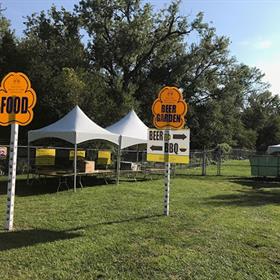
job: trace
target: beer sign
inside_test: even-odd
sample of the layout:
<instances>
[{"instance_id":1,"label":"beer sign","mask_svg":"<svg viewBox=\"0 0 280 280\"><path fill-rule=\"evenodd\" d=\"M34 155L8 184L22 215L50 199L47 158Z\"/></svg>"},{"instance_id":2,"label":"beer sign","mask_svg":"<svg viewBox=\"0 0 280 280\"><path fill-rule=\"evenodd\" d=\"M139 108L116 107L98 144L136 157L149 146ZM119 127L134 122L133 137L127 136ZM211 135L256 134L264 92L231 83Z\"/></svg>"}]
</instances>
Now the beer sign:
<instances>
[{"instance_id":1,"label":"beer sign","mask_svg":"<svg viewBox=\"0 0 280 280\"><path fill-rule=\"evenodd\" d=\"M189 162L190 133L190 129L173 130L169 130L164 134L164 130L150 129L148 131L147 154L147 161L162 162L179 163L188 164Z\"/></svg>"},{"instance_id":2,"label":"beer sign","mask_svg":"<svg viewBox=\"0 0 280 280\"><path fill-rule=\"evenodd\" d=\"M158 97L154 102L152 107L152 111L154 116L153 121L154 126L159 129L169 128L170 129L179 129L184 127L185 123L184 117L187 111L187 104L184 100L181 92L178 88L174 87L170 87L166 86L159 92Z\"/></svg>"},{"instance_id":3,"label":"beer sign","mask_svg":"<svg viewBox=\"0 0 280 280\"><path fill-rule=\"evenodd\" d=\"M165 162L164 185L164 215L169 216L169 204L170 182L170 170L171 166L170 163L189 163L189 130L178 130L184 127L185 123L185 119L184 118L187 111L187 103L184 101L182 93L177 87L172 87L166 86L159 91L158 98L153 102L152 109L154 126L158 129L165 129L163 130L157 130L153 129L148 132L147 161Z\"/></svg>"}]
</instances>

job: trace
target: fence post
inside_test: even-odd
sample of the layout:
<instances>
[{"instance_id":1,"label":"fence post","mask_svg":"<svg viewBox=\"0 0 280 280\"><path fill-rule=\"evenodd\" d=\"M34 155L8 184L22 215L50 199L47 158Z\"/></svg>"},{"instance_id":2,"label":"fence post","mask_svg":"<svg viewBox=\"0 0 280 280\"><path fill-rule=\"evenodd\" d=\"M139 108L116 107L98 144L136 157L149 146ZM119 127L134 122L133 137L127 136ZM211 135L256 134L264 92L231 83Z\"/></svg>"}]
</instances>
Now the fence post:
<instances>
[{"instance_id":1,"label":"fence post","mask_svg":"<svg viewBox=\"0 0 280 280\"><path fill-rule=\"evenodd\" d=\"M221 156L222 154L220 149L218 149L217 156L218 156L217 161L217 176L220 176L221 174Z\"/></svg>"},{"instance_id":2,"label":"fence post","mask_svg":"<svg viewBox=\"0 0 280 280\"><path fill-rule=\"evenodd\" d=\"M205 176L206 174L206 152L205 147L203 151L202 166L202 176Z\"/></svg>"}]
</instances>

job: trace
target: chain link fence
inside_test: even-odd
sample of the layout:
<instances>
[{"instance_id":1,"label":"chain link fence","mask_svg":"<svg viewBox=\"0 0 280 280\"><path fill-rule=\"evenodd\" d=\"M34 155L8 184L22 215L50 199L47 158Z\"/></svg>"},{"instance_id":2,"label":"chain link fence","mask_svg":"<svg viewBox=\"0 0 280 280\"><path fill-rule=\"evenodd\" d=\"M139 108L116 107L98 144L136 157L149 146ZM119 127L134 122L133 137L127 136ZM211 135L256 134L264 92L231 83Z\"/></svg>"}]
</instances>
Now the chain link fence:
<instances>
[{"instance_id":1,"label":"chain link fence","mask_svg":"<svg viewBox=\"0 0 280 280\"><path fill-rule=\"evenodd\" d=\"M176 165L176 174L193 175L197 175L204 176L208 175L213 176L226 176L247 177L251 176L251 168L249 160L251 156L255 155L257 153L253 150L237 149L233 149L227 153L222 153L218 150L195 150L190 152L190 163L187 165Z\"/></svg>"},{"instance_id":2,"label":"chain link fence","mask_svg":"<svg viewBox=\"0 0 280 280\"><path fill-rule=\"evenodd\" d=\"M182 164L172 164L172 174L183 175L202 175L200 176L210 175L235 176L242 177L251 175L251 169L249 161L250 157L256 154L256 152L251 150L237 149L233 149L228 153L222 153L216 150L194 150L190 152L190 161L188 165ZM70 154L75 148L57 147L48 147L30 146L30 166L28 166L28 150L27 146L19 146L18 149L17 174L25 174L28 172L28 168L32 169L36 164L36 149L55 149L55 157L53 165L55 169L62 169L73 170L73 157L72 160ZM164 163L150 162L146 162L146 150L142 147L138 148L121 150L121 169L125 170L130 169L135 171L138 170L154 169L159 171L164 169ZM110 160L104 164L99 163L99 154L100 150L91 148L87 149L77 149L80 150L84 150L85 152L83 160L95 162L95 169L116 169L117 161L117 148L105 150L109 153ZM0 157L0 175L6 175L8 171L8 164L9 146L2 145L1 147L5 147L7 151L6 155Z\"/></svg>"}]
</instances>

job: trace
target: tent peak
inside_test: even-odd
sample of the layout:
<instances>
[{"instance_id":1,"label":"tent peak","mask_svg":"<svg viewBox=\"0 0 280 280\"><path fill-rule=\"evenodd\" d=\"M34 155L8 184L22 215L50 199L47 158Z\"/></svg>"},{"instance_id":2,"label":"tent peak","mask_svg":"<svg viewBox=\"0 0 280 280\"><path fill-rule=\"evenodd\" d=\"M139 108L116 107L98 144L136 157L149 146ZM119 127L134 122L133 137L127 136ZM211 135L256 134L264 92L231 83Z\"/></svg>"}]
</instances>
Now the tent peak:
<instances>
[{"instance_id":1,"label":"tent peak","mask_svg":"<svg viewBox=\"0 0 280 280\"><path fill-rule=\"evenodd\" d=\"M54 137L62 139L74 144L78 144L87 140L100 139L107 140L116 144L118 144L118 135L111 133L105 129L101 127L94 122L82 111L77 104L73 109L57 121L47 126L37 130L29 131L28 134L28 142L33 141L37 139L48 137Z\"/></svg>"},{"instance_id":2,"label":"tent peak","mask_svg":"<svg viewBox=\"0 0 280 280\"><path fill-rule=\"evenodd\" d=\"M142 122L133 109L126 115L117 122L106 128L108 130L113 133L120 135L123 137L122 142L122 148L141 143L146 143L147 139L148 127Z\"/></svg>"}]
</instances>

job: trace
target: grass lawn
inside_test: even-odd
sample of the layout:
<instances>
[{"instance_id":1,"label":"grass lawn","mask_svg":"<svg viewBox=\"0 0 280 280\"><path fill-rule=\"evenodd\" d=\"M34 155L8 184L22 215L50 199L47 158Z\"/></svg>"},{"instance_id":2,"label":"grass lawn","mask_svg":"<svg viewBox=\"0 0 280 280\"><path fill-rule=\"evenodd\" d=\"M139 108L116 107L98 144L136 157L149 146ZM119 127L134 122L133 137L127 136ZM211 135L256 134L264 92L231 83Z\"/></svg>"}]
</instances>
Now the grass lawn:
<instances>
[{"instance_id":1,"label":"grass lawn","mask_svg":"<svg viewBox=\"0 0 280 280\"><path fill-rule=\"evenodd\" d=\"M113 184L88 186L76 193L66 190L56 193L56 181L51 181L46 185L34 185L28 188L23 180L18 180L15 207L15 232L7 232L0 228L0 279L121 279L280 279L280 182L256 182L244 177L210 176L180 175L172 179L171 188L170 217L163 217L163 179L133 182L122 181L119 187ZM5 218L6 200L6 183L2 181L0 185L0 211L3 223ZM224 174L233 172L234 167L230 165L227 172L224 166Z\"/></svg>"}]
</instances>

